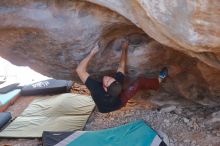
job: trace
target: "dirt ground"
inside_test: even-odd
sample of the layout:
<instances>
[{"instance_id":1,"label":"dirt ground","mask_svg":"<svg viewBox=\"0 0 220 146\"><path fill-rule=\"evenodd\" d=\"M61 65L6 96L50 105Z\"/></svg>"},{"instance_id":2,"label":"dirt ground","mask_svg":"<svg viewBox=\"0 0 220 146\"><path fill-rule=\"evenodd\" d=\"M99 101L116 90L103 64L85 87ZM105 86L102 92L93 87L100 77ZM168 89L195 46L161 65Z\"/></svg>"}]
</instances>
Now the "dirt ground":
<instances>
[{"instance_id":1,"label":"dirt ground","mask_svg":"<svg viewBox=\"0 0 220 146\"><path fill-rule=\"evenodd\" d=\"M97 130L109 128L125 124L126 123L141 119L145 120L147 123L160 133L164 133L168 137L170 146L220 146L220 129L211 127L206 124L207 116L210 113L220 110L220 107L210 108L205 107L192 103L186 105L188 106L178 105L168 105L161 107L156 106L152 104L149 95L143 93L128 102L127 106L117 111L106 114L99 113L97 110L94 111L88 121L84 129L85 130ZM41 139L0 139L0 146L38 146L42 145ZM8 111L12 112L14 118L18 116L28 105L32 101L37 97L20 97L15 104L8 108L7 112ZM89 94L85 86L80 85L72 91L75 93Z\"/></svg>"}]
</instances>

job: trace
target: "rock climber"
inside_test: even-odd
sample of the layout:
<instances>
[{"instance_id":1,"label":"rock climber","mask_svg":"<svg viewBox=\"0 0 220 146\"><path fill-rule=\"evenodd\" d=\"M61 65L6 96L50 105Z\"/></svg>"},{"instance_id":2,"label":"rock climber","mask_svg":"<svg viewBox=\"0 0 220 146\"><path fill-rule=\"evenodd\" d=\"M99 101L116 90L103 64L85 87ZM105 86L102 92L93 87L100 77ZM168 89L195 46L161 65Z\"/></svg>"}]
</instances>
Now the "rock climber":
<instances>
[{"instance_id":1,"label":"rock climber","mask_svg":"<svg viewBox=\"0 0 220 146\"><path fill-rule=\"evenodd\" d=\"M123 90L123 84L125 76L125 71L127 59L127 53L129 45L128 46L128 41L124 39L121 42L122 53L120 59L119 66L114 76L110 76L106 75L102 77L102 82L96 81L98 80L93 79L87 71L87 68L90 61L95 55L99 50L99 46L97 45L93 48L89 54L80 62L76 69L76 71L81 80L86 86L89 90L94 101L99 111L99 112L106 113L114 111L119 109L124 106L125 106L129 99L130 99L141 89L147 90L152 89L150 90L155 90L159 89L160 85L160 84L168 75L168 70L167 68L163 68L160 72L158 78L153 78L153 79L142 77L140 77L130 85L127 89Z\"/></svg>"}]
</instances>

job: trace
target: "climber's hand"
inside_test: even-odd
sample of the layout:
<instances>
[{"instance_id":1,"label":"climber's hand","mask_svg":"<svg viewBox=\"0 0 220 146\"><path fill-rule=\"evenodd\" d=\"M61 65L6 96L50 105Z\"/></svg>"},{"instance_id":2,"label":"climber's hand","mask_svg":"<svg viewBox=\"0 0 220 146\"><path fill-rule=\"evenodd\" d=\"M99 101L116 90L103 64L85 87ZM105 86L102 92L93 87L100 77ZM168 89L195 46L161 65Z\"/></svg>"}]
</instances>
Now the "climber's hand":
<instances>
[{"instance_id":1,"label":"climber's hand","mask_svg":"<svg viewBox=\"0 0 220 146\"><path fill-rule=\"evenodd\" d=\"M93 49L92 49L90 53L94 55L99 51L99 47L97 43Z\"/></svg>"},{"instance_id":2,"label":"climber's hand","mask_svg":"<svg viewBox=\"0 0 220 146\"><path fill-rule=\"evenodd\" d=\"M121 41L122 46L121 44L122 49L128 49L129 43L128 45L128 40L124 39Z\"/></svg>"}]
</instances>

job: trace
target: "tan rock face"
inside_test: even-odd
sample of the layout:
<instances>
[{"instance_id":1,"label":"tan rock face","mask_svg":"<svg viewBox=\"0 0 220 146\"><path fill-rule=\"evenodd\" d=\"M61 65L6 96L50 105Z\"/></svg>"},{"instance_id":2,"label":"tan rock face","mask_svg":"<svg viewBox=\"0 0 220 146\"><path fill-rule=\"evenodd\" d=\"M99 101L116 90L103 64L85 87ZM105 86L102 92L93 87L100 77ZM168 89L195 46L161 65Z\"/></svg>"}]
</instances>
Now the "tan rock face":
<instances>
[{"instance_id":1,"label":"tan rock face","mask_svg":"<svg viewBox=\"0 0 220 146\"><path fill-rule=\"evenodd\" d=\"M168 66L172 64L176 64L182 69L180 73L174 76L170 77L163 88L166 92L187 98L203 104L211 104L218 100L220 96L220 22L219 15L220 2L213 0L202 0L192 1L173 0L172 2L167 0L134 0L130 1L124 0L92 0L78 1L58 0L50 1L42 0L38 1L32 0L0 0L0 52L1 56L18 65L27 65L44 74L55 78L79 80L75 72L76 66L90 51L97 41L101 43L101 48L99 52L91 62L88 71L99 78L106 73L112 74L117 68L121 53L120 44L121 38L127 37L130 43L128 55L128 76L135 77L143 74L150 77L156 77L160 69L164 66ZM206 102L208 97L209 102Z\"/></svg>"},{"instance_id":2,"label":"tan rock face","mask_svg":"<svg viewBox=\"0 0 220 146\"><path fill-rule=\"evenodd\" d=\"M126 0L114 0L110 1L96 0L86 0L103 6L104 6L122 15L133 22L137 26L141 28L150 36L159 42L165 45L172 47L200 60L216 68L220 69L220 62L219 55L216 54L220 52L220 21L219 17L220 1L210 0L185 1L177 0L173 0L172 2L168 0L135 0L127 2Z\"/></svg>"}]
</instances>

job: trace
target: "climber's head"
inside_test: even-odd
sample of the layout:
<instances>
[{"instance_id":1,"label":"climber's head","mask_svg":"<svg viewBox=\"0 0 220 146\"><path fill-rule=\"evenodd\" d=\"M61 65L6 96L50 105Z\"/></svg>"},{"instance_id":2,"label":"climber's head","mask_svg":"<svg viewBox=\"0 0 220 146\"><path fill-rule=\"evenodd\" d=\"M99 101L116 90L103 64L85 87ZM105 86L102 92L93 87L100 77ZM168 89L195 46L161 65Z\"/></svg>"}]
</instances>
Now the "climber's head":
<instances>
[{"instance_id":1,"label":"climber's head","mask_svg":"<svg viewBox=\"0 0 220 146\"><path fill-rule=\"evenodd\" d=\"M105 90L109 95L114 96L114 97L119 96L120 92L121 94L122 89L122 85L117 81L116 80L115 78L108 76L104 76L103 79L103 86Z\"/></svg>"}]
</instances>

